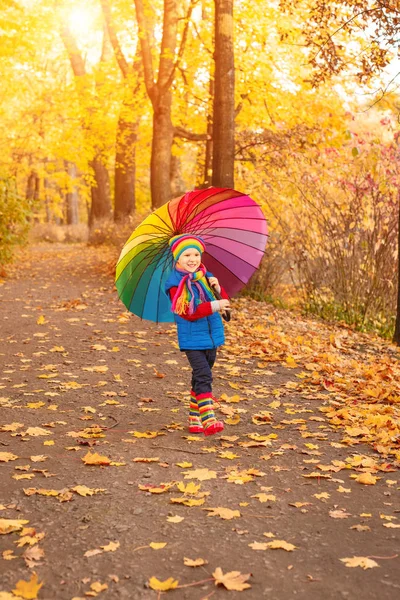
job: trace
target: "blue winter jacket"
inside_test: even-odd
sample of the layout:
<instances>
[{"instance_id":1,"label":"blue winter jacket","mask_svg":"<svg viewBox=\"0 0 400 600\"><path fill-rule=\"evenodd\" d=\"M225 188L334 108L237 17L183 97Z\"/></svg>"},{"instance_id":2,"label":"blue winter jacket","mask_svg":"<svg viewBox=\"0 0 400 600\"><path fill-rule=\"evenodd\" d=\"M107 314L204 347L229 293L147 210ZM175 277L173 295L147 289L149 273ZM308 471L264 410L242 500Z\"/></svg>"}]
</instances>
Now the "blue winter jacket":
<instances>
[{"instance_id":1,"label":"blue winter jacket","mask_svg":"<svg viewBox=\"0 0 400 600\"><path fill-rule=\"evenodd\" d=\"M216 312L207 317L201 318L194 321L189 321L174 313L174 318L177 325L178 338L178 342L180 350L201 350L212 349L223 345L225 340L223 323L220 314ZM165 291L169 297L170 288L178 286L182 278L186 274L173 270L165 285ZM194 287L195 298L199 299L197 288ZM207 272L206 277L212 277L211 273Z\"/></svg>"}]
</instances>

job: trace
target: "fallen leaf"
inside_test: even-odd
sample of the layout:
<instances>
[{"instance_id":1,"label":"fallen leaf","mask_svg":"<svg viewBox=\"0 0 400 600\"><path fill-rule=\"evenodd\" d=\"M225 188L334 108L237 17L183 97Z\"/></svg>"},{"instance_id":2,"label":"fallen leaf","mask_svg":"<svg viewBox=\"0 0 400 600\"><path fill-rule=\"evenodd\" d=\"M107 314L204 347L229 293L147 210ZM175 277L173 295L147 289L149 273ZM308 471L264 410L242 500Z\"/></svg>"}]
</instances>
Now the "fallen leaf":
<instances>
[{"instance_id":1,"label":"fallen leaf","mask_svg":"<svg viewBox=\"0 0 400 600\"><path fill-rule=\"evenodd\" d=\"M34 571L29 581L20 580L18 581L14 590L12 590L13 594L26 600L33 600L37 598L37 594L40 589L43 585L44 582L38 583L38 576Z\"/></svg>"},{"instance_id":2,"label":"fallen leaf","mask_svg":"<svg viewBox=\"0 0 400 600\"><path fill-rule=\"evenodd\" d=\"M91 453L89 450L86 455L82 458L80 459L85 463L83 464L92 465L110 465L111 461L108 457L99 455L98 453Z\"/></svg>"},{"instance_id":3,"label":"fallen leaf","mask_svg":"<svg viewBox=\"0 0 400 600\"><path fill-rule=\"evenodd\" d=\"M159 581L155 576L151 577L149 581L149 585L153 590L160 591L165 591L169 590L174 589L178 586L179 581L175 580L171 577L164 581Z\"/></svg>"},{"instance_id":4,"label":"fallen leaf","mask_svg":"<svg viewBox=\"0 0 400 600\"><path fill-rule=\"evenodd\" d=\"M200 468L202 469L198 469L191 471L187 471L183 472L185 479L197 479L201 481L213 479L217 479L217 474L215 471L207 469L208 468Z\"/></svg>"},{"instance_id":5,"label":"fallen leaf","mask_svg":"<svg viewBox=\"0 0 400 600\"><path fill-rule=\"evenodd\" d=\"M217 507L215 508L206 508L202 510L206 510L211 512L206 516L218 516L223 519L228 520L242 516L239 510L232 510L228 508L221 507Z\"/></svg>"},{"instance_id":6,"label":"fallen leaf","mask_svg":"<svg viewBox=\"0 0 400 600\"><path fill-rule=\"evenodd\" d=\"M194 567L202 566L208 564L208 563L209 562L204 559L200 558L193 560L189 558L185 557L183 558L185 566Z\"/></svg>"},{"instance_id":7,"label":"fallen leaf","mask_svg":"<svg viewBox=\"0 0 400 600\"><path fill-rule=\"evenodd\" d=\"M219 566L212 574L215 580L215 585L223 585L227 590L242 591L251 587L251 584L246 583L252 573L242 574L238 571L233 571L223 574L222 570Z\"/></svg>"},{"instance_id":8,"label":"fallen leaf","mask_svg":"<svg viewBox=\"0 0 400 600\"><path fill-rule=\"evenodd\" d=\"M158 542L160 543L155 542L151 542L149 545L152 549L156 550L164 548L167 544L166 542Z\"/></svg>"},{"instance_id":9,"label":"fallen leaf","mask_svg":"<svg viewBox=\"0 0 400 600\"><path fill-rule=\"evenodd\" d=\"M360 567L365 570L370 568L379 567L378 563L373 560L366 557L353 556L352 558L346 557L348 558L344 558L338 559L344 563L346 567Z\"/></svg>"},{"instance_id":10,"label":"fallen leaf","mask_svg":"<svg viewBox=\"0 0 400 600\"><path fill-rule=\"evenodd\" d=\"M178 515L174 515L176 516L169 516L167 517L167 521L173 523L179 523L183 521L184 519L185 518Z\"/></svg>"},{"instance_id":11,"label":"fallen leaf","mask_svg":"<svg viewBox=\"0 0 400 600\"><path fill-rule=\"evenodd\" d=\"M297 548L296 546L283 540L273 540L273 541L267 543L269 549L283 549L287 551L292 551Z\"/></svg>"},{"instance_id":12,"label":"fallen leaf","mask_svg":"<svg viewBox=\"0 0 400 600\"><path fill-rule=\"evenodd\" d=\"M373 476L371 473L367 472L368 473L363 473L356 477L355 480L357 482L366 485L375 485L377 480L377 477Z\"/></svg>"}]
</instances>

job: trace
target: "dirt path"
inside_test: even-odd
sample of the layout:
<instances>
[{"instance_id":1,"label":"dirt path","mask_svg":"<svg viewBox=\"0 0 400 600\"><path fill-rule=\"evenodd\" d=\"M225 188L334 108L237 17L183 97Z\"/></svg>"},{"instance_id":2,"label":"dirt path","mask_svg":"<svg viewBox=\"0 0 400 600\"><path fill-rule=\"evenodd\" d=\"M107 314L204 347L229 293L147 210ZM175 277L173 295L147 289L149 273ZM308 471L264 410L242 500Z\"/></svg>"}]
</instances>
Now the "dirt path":
<instances>
[{"instance_id":1,"label":"dirt path","mask_svg":"<svg viewBox=\"0 0 400 600\"><path fill-rule=\"evenodd\" d=\"M44 582L36 597L48 600L70 600L97 596L102 599L156 599L165 595L148 587L151 578L178 580L178 588L165 593L176 599L270 598L274 600L304 599L391 600L400 597L400 532L399 475L393 453L384 462L369 445L343 441L343 431L330 425L324 415L328 390L314 394L298 391L296 376L301 371L277 358L261 365L258 358L246 353L246 334L231 329L215 370L216 394L228 394L220 414L226 421L225 435L209 438L189 437L186 429L189 373L184 357L177 350L173 326L149 324L126 314L113 289L108 251L77 246L42 246L23 252L22 264L0 287L0 399L1 415L0 440L1 473L0 522L0 552L1 600L10 600L19 580ZM224 574L235 570L251 576L245 591L230 591L215 583L212 575L219 566ZM371 463L378 478L375 485L363 485L354 478L368 471ZM237 328L250 316L248 303L236 303ZM363 566L347 567L340 558L364 557ZM103 465L86 465L82 459L97 453ZM184 558L208 561L197 568L184 565ZM274 549L267 545L276 540L296 546ZM264 323L275 318L271 308L265 306ZM150 543L165 543L165 547L151 547ZM365 357L370 354L363 338Z\"/></svg>"}]
</instances>

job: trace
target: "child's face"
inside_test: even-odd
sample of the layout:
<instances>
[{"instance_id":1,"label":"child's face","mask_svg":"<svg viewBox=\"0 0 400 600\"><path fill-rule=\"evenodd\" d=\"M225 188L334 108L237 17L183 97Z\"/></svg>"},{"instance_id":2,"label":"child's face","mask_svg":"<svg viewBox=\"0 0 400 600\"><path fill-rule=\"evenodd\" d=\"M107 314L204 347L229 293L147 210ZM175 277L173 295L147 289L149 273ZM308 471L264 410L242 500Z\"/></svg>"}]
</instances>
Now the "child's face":
<instances>
[{"instance_id":1,"label":"child's face","mask_svg":"<svg viewBox=\"0 0 400 600\"><path fill-rule=\"evenodd\" d=\"M181 254L178 262L178 266L187 271L191 273L195 272L201 263L201 255L199 251L194 248L189 248Z\"/></svg>"}]
</instances>

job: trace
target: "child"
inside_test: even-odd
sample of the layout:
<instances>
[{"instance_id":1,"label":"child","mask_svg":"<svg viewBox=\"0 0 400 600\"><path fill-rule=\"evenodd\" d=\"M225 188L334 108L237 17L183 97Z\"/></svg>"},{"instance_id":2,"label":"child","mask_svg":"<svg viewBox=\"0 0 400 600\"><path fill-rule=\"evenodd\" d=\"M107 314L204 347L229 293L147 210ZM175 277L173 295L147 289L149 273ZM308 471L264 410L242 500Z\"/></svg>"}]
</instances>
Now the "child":
<instances>
[{"instance_id":1,"label":"child","mask_svg":"<svg viewBox=\"0 0 400 600\"><path fill-rule=\"evenodd\" d=\"M194 433L203 433L207 436L220 432L224 427L223 423L215 418L213 407L212 382L212 369L216 358L217 348L224 343L224 330L220 313L230 308L229 299L216 278L209 273L201 262L201 255L205 249L204 241L200 237L188 234L173 236L169 243L175 262L175 267L165 285L165 290L171 299L177 330L180 350L185 352L192 369L192 386L189 417L189 432ZM212 290L213 285L222 296L222 300L216 300Z\"/></svg>"}]
</instances>

